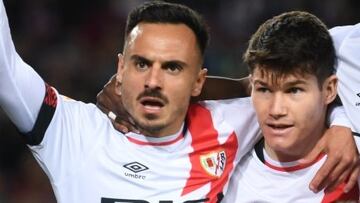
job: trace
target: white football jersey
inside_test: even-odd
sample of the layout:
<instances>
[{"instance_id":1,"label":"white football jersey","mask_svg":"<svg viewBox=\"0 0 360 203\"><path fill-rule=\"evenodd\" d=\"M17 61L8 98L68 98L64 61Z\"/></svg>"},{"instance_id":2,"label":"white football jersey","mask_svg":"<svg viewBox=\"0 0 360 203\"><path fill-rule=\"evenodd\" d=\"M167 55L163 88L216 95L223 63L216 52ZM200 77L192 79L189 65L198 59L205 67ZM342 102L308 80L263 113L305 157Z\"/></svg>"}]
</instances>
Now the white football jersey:
<instances>
[{"instance_id":1,"label":"white football jersey","mask_svg":"<svg viewBox=\"0 0 360 203\"><path fill-rule=\"evenodd\" d=\"M151 138L132 133L122 134L115 130L110 121L96 106L75 101L63 97L56 93L53 88L47 86L47 93L34 129L28 136L32 138L37 137L41 142L30 147L34 155L48 176L53 187L58 202L97 202L101 203L118 202L219 202L227 190L229 178L240 159L254 144L259 133L259 127L249 98L218 101L209 101L191 105L183 128L176 134L161 138Z\"/></svg>"},{"instance_id":2,"label":"white football jersey","mask_svg":"<svg viewBox=\"0 0 360 203\"><path fill-rule=\"evenodd\" d=\"M347 115L351 122L353 131L360 133L360 59L359 55L360 51L360 22L359 24L348 26L341 26L330 29L330 33L333 39L336 51L338 58L337 71L337 75L339 79L338 90L339 95L341 99Z\"/></svg>"},{"instance_id":3,"label":"white football jersey","mask_svg":"<svg viewBox=\"0 0 360 203\"><path fill-rule=\"evenodd\" d=\"M229 185L229 189L223 201L225 203L279 203L331 203L336 202L359 203L359 183L348 193L343 193L344 183L339 185L333 192L327 193L323 191L314 194L309 188L309 185L314 176L326 159L326 155L321 155L312 163L306 164L301 164L294 162L280 163L272 160L267 155L263 147L263 140L261 140L252 151L247 154L236 168Z\"/></svg>"}]
</instances>

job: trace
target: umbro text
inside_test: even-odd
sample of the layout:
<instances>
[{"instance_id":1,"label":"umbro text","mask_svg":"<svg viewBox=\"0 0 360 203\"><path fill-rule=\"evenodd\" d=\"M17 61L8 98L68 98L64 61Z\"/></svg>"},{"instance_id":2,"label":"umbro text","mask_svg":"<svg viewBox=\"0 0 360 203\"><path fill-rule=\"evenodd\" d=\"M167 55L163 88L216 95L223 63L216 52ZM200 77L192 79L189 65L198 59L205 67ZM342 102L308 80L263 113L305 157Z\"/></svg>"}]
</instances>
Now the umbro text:
<instances>
[{"instance_id":1,"label":"umbro text","mask_svg":"<svg viewBox=\"0 0 360 203\"><path fill-rule=\"evenodd\" d=\"M145 180L146 176L142 175L127 173L125 171L125 176L137 179L141 179Z\"/></svg>"}]
</instances>

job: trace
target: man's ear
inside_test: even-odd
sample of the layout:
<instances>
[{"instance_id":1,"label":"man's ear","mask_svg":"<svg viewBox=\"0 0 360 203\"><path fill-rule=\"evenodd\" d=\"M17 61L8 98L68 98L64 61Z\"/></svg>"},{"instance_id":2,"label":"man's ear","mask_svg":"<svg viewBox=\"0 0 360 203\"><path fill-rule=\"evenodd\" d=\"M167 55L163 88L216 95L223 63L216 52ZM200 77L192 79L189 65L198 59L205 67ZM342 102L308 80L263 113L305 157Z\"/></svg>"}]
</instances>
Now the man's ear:
<instances>
[{"instance_id":1,"label":"man's ear","mask_svg":"<svg viewBox=\"0 0 360 203\"><path fill-rule=\"evenodd\" d=\"M115 93L119 95L121 95L121 85L124 72L124 58L122 54L120 52L118 55L118 64L116 78L115 89Z\"/></svg>"},{"instance_id":2,"label":"man's ear","mask_svg":"<svg viewBox=\"0 0 360 203\"><path fill-rule=\"evenodd\" d=\"M323 85L323 89L325 96L325 100L326 104L330 104L333 100L334 101L337 95L337 88L338 80L337 76L333 74L334 75L332 75L326 79Z\"/></svg>"},{"instance_id":3,"label":"man's ear","mask_svg":"<svg viewBox=\"0 0 360 203\"><path fill-rule=\"evenodd\" d=\"M207 73L208 70L206 68L202 68L199 72L193 88L192 91L191 97L192 96L199 96L202 90L202 88L205 82Z\"/></svg>"}]
</instances>

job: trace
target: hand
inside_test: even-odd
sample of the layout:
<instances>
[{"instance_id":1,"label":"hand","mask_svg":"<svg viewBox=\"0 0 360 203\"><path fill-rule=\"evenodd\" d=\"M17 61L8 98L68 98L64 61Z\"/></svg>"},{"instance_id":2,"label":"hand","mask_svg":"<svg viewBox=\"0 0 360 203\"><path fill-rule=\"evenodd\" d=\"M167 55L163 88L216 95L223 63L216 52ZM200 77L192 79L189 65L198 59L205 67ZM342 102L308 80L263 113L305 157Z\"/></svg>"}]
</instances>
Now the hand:
<instances>
[{"instance_id":1,"label":"hand","mask_svg":"<svg viewBox=\"0 0 360 203\"><path fill-rule=\"evenodd\" d=\"M111 120L113 124L114 128L123 133L126 133L130 131L137 133L140 133L138 129L136 128L134 123L131 117L124 108L122 104L121 95L117 94L116 94L115 90L116 84L116 75L114 75L97 95L97 107L103 111Z\"/></svg>"},{"instance_id":2,"label":"hand","mask_svg":"<svg viewBox=\"0 0 360 203\"><path fill-rule=\"evenodd\" d=\"M333 126L327 130L324 135L319 141L312 152L308 156L301 161L305 162L309 162L315 159L320 153L325 152L327 155L327 159L323 165L316 174L309 186L312 191L317 192L325 188L326 187L325 191L329 192L333 190L341 183L346 182L346 185L344 189L344 193L350 191L357 182L360 170L359 160L359 156L355 142L352 134L351 129L345 127L337 126Z\"/></svg>"}]
</instances>

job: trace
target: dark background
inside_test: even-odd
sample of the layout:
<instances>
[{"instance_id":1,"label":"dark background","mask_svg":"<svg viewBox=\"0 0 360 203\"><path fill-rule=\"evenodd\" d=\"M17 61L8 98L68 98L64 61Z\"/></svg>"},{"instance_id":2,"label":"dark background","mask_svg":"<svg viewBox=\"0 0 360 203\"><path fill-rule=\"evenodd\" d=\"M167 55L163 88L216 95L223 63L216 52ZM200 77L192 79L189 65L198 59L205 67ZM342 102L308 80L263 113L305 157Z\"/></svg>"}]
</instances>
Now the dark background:
<instances>
[{"instance_id":1,"label":"dark background","mask_svg":"<svg viewBox=\"0 0 360 203\"><path fill-rule=\"evenodd\" d=\"M123 44L123 33L127 12L144 1L140 0L5 0L5 4L9 18L13 39L18 52L27 63L31 64L46 81L57 88L61 93L75 99L87 102L95 102L95 96L106 82L116 71L117 53L121 52ZM203 14L211 29L211 43L206 55L205 65L209 70L210 74L234 77L241 77L247 75L247 69L241 60L241 56L246 47L248 40L257 27L267 19L284 11L297 10L303 10L311 12L323 20L330 28L337 25L355 24L360 21L360 0L333 0L329 1L309 0L211 0L184 0L182 1L171 1L185 4ZM48 180L27 149L21 137L0 108L0 203L50 203L55 202Z\"/></svg>"}]
</instances>

